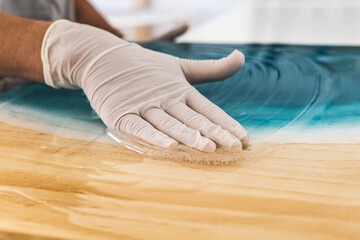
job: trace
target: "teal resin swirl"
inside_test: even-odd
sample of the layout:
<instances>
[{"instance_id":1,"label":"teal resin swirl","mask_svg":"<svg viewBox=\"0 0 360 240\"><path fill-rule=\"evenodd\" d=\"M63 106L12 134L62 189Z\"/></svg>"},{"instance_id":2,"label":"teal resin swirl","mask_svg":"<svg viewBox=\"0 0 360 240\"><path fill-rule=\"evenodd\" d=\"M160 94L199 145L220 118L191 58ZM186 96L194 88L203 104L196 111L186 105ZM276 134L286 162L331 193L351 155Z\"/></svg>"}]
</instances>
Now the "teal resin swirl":
<instances>
[{"instance_id":1,"label":"teal resin swirl","mask_svg":"<svg viewBox=\"0 0 360 240\"><path fill-rule=\"evenodd\" d=\"M225 81L201 84L195 86L199 91L243 125L248 131L254 142L259 142L272 139L291 142L309 142L313 140L322 142L360 142L360 95L360 47L310 46L278 45L260 45L256 44L242 45L152 43L141 44L147 48L171 54L182 58L201 59L217 59L225 56L235 49L242 51L246 57L246 63L236 74ZM83 92L79 90L53 89L42 84L29 83L18 87L13 90L0 95L0 111L21 118L60 128L103 134L105 126L91 108Z\"/></svg>"}]
</instances>

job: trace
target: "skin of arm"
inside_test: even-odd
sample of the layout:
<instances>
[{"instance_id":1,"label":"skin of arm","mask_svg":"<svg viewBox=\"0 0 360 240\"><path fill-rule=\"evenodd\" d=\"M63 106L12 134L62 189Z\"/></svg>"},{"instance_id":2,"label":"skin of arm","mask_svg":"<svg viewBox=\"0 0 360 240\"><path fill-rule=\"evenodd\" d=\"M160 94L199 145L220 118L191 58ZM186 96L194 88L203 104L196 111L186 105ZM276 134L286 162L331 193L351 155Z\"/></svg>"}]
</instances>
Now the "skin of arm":
<instances>
[{"instance_id":1,"label":"skin of arm","mask_svg":"<svg viewBox=\"0 0 360 240\"><path fill-rule=\"evenodd\" d=\"M44 82L43 69L41 58L41 48L43 39L46 31L52 22L36 21L14 16L1 12L0 13L0 76L13 77L21 78L40 82Z\"/></svg>"},{"instance_id":2,"label":"skin of arm","mask_svg":"<svg viewBox=\"0 0 360 240\"><path fill-rule=\"evenodd\" d=\"M0 11L0 76L13 77L31 80L39 82L44 82L43 69L41 58L41 51L42 41L46 31L52 22L38 21L17 17ZM75 0L75 9L78 22L88 24L103 29L112 33L119 37L123 37L123 34L119 31L111 26L93 6L86 0Z\"/></svg>"},{"instance_id":3,"label":"skin of arm","mask_svg":"<svg viewBox=\"0 0 360 240\"><path fill-rule=\"evenodd\" d=\"M107 31L121 38L124 38L124 35L118 30L110 25L106 19L95 9L93 5L86 0L75 0L75 7L76 21L79 23L87 24Z\"/></svg>"}]
</instances>

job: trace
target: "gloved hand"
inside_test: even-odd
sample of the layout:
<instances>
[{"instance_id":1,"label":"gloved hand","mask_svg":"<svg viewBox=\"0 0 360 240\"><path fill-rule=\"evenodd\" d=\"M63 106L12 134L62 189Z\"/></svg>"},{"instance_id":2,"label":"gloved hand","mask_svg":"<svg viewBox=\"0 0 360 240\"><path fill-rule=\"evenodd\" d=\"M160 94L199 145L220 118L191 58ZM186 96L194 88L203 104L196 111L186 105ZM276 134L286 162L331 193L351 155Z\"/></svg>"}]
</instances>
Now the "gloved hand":
<instances>
[{"instance_id":1,"label":"gloved hand","mask_svg":"<svg viewBox=\"0 0 360 240\"><path fill-rule=\"evenodd\" d=\"M75 88L83 89L93 108L107 126L136 136L158 146L166 148L174 147L180 142L199 150L210 152L215 151L217 146L240 149L248 144L248 135L242 126L223 111L203 96L189 84L225 79L237 71L244 63L244 55L236 50L228 57L218 60L205 60L199 61L180 59L173 56L146 49L136 44L127 42L105 31L92 27L63 20L59 20L52 24L45 35L42 47L42 57L45 81L49 85L54 87Z\"/></svg>"}]
</instances>

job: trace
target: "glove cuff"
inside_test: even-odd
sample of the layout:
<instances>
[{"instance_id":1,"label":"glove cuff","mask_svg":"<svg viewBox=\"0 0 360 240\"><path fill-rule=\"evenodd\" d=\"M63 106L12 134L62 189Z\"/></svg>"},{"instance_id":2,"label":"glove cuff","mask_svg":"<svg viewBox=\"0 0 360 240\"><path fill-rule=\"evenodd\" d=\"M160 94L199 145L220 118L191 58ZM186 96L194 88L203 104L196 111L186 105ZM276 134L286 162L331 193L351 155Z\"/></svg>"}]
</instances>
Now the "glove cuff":
<instances>
[{"instance_id":1,"label":"glove cuff","mask_svg":"<svg viewBox=\"0 0 360 240\"><path fill-rule=\"evenodd\" d=\"M75 89L80 88L63 79L53 77L51 71L49 54L49 50L51 46L56 40L51 41L51 43L49 43L49 36L56 25L63 23L72 23L69 21L64 19L60 19L52 23L48 28L45 34L42 42L41 53L41 58L43 65L43 73L45 81L45 85L46 84L54 88L61 88L61 87L73 89Z\"/></svg>"}]
</instances>

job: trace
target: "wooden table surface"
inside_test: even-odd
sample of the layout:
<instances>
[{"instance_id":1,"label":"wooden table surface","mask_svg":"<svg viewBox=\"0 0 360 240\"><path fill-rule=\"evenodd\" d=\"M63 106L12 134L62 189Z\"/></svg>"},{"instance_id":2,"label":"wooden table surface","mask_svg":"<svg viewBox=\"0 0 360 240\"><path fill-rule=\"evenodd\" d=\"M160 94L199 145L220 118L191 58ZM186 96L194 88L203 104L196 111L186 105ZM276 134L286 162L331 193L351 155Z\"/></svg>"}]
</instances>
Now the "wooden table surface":
<instances>
[{"instance_id":1,"label":"wooden table surface","mask_svg":"<svg viewBox=\"0 0 360 240\"><path fill-rule=\"evenodd\" d=\"M150 159L112 144L70 139L51 134L0 123L0 239L187 239L360 239L360 146L348 144L270 144L254 148L250 157L236 164L225 166L204 166L171 161Z\"/></svg>"}]
</instances>

